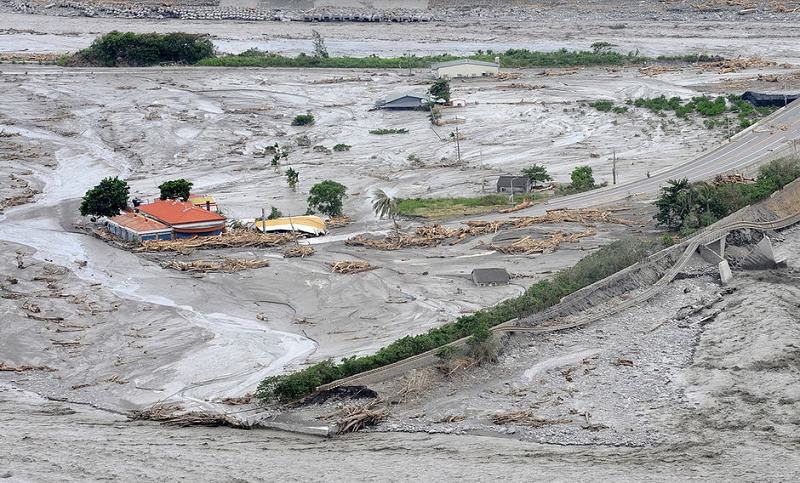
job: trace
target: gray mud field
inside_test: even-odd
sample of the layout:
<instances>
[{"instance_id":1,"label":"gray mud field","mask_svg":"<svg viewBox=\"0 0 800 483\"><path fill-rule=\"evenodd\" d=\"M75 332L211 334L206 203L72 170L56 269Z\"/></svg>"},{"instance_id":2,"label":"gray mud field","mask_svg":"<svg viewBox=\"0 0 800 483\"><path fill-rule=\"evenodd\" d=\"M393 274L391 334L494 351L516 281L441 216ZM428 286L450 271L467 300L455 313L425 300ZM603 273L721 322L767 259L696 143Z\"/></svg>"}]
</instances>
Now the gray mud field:
<instances>
[{"instance_id":1,"label":"gray mud field","mask_svg":"<svg viewBox=\"0 0 800 483\"><path fill-rule=\"evenodd\" d=\"M497 177L540 163L562 184L578 164L592 166L597 183L610 182L615 157L619 184L634 181L688 161L724 141L727 130L708 127L699 115L683 119L638 108L604 113L588 105L602 99L621 106L630 98L798 90L800 40L796 12L769 2L753 14L738 3L703 12L683 2L645 2L620 14L610 2L544 2L547 8L461 9L449 2L430 2L433 22L378 24L86 17L77 6L0 1L0 59L74 52L109 30L208 33L219 52L237 53L253 47L290 55L311 51L311 29L322 32L333 56L467 54L486 49L586 49L597 40L646 55L700 53L760 59L736 69L677 64L661 71L628 67L507 70L514 78L453 81L452 97L466 99L467 107L442 109L445 125L433 127L425 112L374 111L375 102L401 94L426 92L433 79L426 69L82 68L0 62L0 442L0 477L10 481L185 480L212 481L378 481L507 479L512 481L641 480L792 481L800 474L797 311L800 232L793 228L775 236L776 253L790 262L782 271L736 273L728 288L699 263L650 303L588 327L542 336L508 338L498 362L443 376L439 368L375 387L392 402L387 420L365 432L328 439L272 430L165 426L126 418L131 413L161 402L253 420L287 417L322 425L318 417L350 403L339 399L290 411L244 404L262 379L327 359L369 354L402 337L421 333L514 296L610 242L630 235L654 237L653 208L644 193L630 193L624 203L605 207L613 221L544 223L417 247L383 251L344 243L358 233L381 238L392 232L392 222L376 218L370 200L376 188L403 199L494 194ZM316 249L310 258L283 258L287 246L142 253L92 236L76 208L86 190L108 175L128 179L132 196L153 200L162 181L182 177L194 181L194 191L213 194L227 217L252 220L273 206L290 216L304 213L311 185L329 178L349 187L343 210L352 220L322 237L302 241ZM165 268L169 263L227 259L257 260L267 266L230 273L194 273ZM491 248L526 238L544 239L559 233L588 235L540 253L510 254ZM407 232L438 223L449 229L463 228L463 221L517 216L465 212L434 219L402 218L400 228ZM505 267L513 277L509 286L477 287L469 277L473 268ZM344 260L369 262L376 269L354 274L332 273L330 264ZM494 424L494 415L525 410L539 422ZM268 148L276 143L290 152L277 170L270 166ZM313 127L291 126L294 115L310 112L317 118ZM301 172L297 190L289 188L283 171L290 167ZM368 131L383 128L408 129L406 134L376 135ZM450 133L459 127L461 161ZM340 142L352 146L345 152L331 150ZM548 209L543 195L535 209Z\"/></svg>"}]
</instances>

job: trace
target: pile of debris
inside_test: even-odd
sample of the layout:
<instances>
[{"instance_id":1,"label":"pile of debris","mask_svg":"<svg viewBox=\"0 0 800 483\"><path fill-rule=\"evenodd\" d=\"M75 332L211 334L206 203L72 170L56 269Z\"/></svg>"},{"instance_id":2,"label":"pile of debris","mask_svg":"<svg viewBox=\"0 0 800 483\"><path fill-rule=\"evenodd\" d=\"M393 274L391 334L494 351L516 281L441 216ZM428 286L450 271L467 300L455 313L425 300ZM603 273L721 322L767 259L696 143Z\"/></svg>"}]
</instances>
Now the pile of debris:
<instances>
[{"instance_id":1,"label":"pile of debris","mask_svg":"<svg viewBox=\"0 0 800 483\"><path fill-rule=\"evenodd\" d=\"M500 72L495 75L495 78L500 81L515 80L520 78L522 74L523 73L517 72Z\"/></svg>"},{"instance_id":2,"label":"pile of debris","mask_svg":"<svg viewBox=\"0 0 800 483\"><path fill-rule=\"evenodd\" d=\"M716 186L727 184L749 184L755 182L754 179L745 177L742 173L738 173L724 175L722 174L717 175L714 179L712 183Z\"/></svg>"},{"instance_id":3,"label":"pile of debris","mask_svg":"<svg viewBox=\"0 0 800 483\"><path fill-rule=\"evenodd\" d=\"M346 274L351 274L372 270L378 267L370 265L370 263L365 261L349 260L339 261L330 263L331 271L335 273Z\"/></svg>"},{"instance_id":4,"label":"pile of debris","mask_svg":"<svg viewBox=\"0 0 800 483\"><path fill-rule=\"evenodd\" d=\"M8 365L3 362L0 362L0 372L11 372L20 373L32 371L37 371L52 372L56 370L56 369L46 366L34 366L30 365L12 366Z\"/></svg>"},{"instance_id":5,"label":"pile of debris","mask_svg":"<svg viewBox=\"0 0 800 483\"><path fill-rule=\"evenodd\" d=\"M309 245L298 245L291 247L284 252L284 258L303 258L311 255L315 253L315 251L313 247Z\"/></svg>"},{"instance_id":6,"label":"pile of debris","mask_svg":"<svg viewBox=\"0 0 800 483\"><path fill-rule=\"evenodd\" d=\"M545 88L548 86L542 85L535 85L523 83L511 83L511 84L500 86L500 88L505 89L515 89L536 90Z\"/></svg>"},{"instance_id":7,"label":"pile of debris","mask_svg":"<svg viewBox=\"0 0 800 483\"><path fill-rule=\"evenodd\" d=\"M395 250L406 247L430 247L437 246L449 240L451 245L461 242L468 237L492 234L505 229L518 229L540 224L565 223L570 222L588 225L596 223L608 223L630 225L629 221L611 216L610 212L594 209L561 209L549 211L542 215L522 217L517 217L505 220L474 220L465 222L466 227L458 228L449 228L438 225L429 225L418 227L413 234L396 233L388 235L384 238L373 238L363 234L356 235L345 241L347 246L360 246L383 250ZM508 211L514 211L521 210L528 206L524 202Z\"/></svg>"},{"instance_id":8,"label":"pile of debris","mask_svg":"<svg viewBox=\"0 0 800 483\"><path fill-rule=\"evenodd\" d=\"M592 229L583 232L568 234L561 232L551 233L547 239L535 239L530 236L525 237L508 244L492 244L487 248L506 254L521 254L542 253L555 251L562 243L567 242L573 243L582 238L588 237L596 235L596 231Z\"/></svg>"},{"instance_id":9,"label":"pile of debris","mask_svg":"<svg viewBox=\"0 0 800 483\"><path fill-rule=\"evenodd\" d=\"M174 404L160 403L145 409L133 411L128 414L129 421L139 421L143 420L160 422L165 425L183 427L194 426L217 427L224 426L242 429L250 429L251 426L229 416L225 414L204 411L190 412L184 412L181 406Z\"/></svg>"},{"instance_id":10,"label":"pile of debris","mask_svg":"<svg viewBox=\"0 0 800 483\"><path fill-rule=\"evenodd\" d=\"M351 405L345 406L333 412L320 416L320 419L324 419L333 422L337 429L338 434L358 431L368 426L373 426L385 420L389 413L380 399L375 399L366 404L360 405Z\"/></svg>"},{"instance_id":11,"label":"pile of debris","mask_svg":"<svg viewBox=\"0 0 800 483\"><path fill-rule=\"evenodd\" d=\"M571 68L552 69L548 69L541 73L541 75L546 76L556 76L571 75L576 74L580 71L578 67L569 67Z\"/></svg>"},{"instance_id":12,"label":"pile of debris","mask_svg":"<svg viewBox=\"0 0 800 483\"><path fill-rule=\"evenodd\" d=\"M654 65L639 68L639 73L646 76L656 76L662 74L679 70L679 68L672 66Z\"/></svg>"},{"instance_id":13,"label":"pile of debris","mask_svg":"<svg viewBox=\"0 0 800 483\"><path fill-rule=\"evenodd\" d=\"M749 58L745 58L727 59L714 62L703 63L700 67L704 70L716 70L721 74L731 73L753 68L759 68L777 66L776 62L770 61L756 57Z\"/></svg>"},{"instance_id":14,"label":"pile of debris","mask_svg":"<svg viewBox=\"0 0 800 483\"><path fill-rule=\"evenodd\" d=\"M236 248L246 247L261 248L276 247L295 240L296 235L291 233L262 233L257 231L244 229L234 229L223 234L215 236L206 236L169 240L147 241L136 251L167 251L186 252L197 249Z\"/></svg>"},{"instance_id":15,"label":"pile of debris","mask_svg":"<svg viewBox=\"0 0 800 483\"><path fill-rule=\"evenodd\" d=\"M502 425L513 424L534 427L540 427L555 424L563 424L572 422L571 420L565 419L548 419L537 417L532 410L522 410L520 411L516 411L492 415L490 419L495 425Z\"/></svg>"},{"instance_id":16,"label":"pile of debris","mask_svg":"<svg viewBox=\"0 0 800 483\"><path fill-rule=\"evenodd\" d=\"M338 216L334 216L328 219L326 222L327 227L330 229L343 227L351 223L352 221L351 217L344 215L340 215Z\"/></svg>"},{"instance_id":17,"label":"pile of debris","mask_svg":"<svg viewBox=\"0 0 800 483\"><path fill-rule=\"evenodd\" d=\"M196 260L187 262L173 260L164 263L161 267L180 271L201 272L219 272L230 273L248 269L252 269L265 267L269 265L268 260L238 259L223 259L219 261Z\"/></svg>"}]
</instances>

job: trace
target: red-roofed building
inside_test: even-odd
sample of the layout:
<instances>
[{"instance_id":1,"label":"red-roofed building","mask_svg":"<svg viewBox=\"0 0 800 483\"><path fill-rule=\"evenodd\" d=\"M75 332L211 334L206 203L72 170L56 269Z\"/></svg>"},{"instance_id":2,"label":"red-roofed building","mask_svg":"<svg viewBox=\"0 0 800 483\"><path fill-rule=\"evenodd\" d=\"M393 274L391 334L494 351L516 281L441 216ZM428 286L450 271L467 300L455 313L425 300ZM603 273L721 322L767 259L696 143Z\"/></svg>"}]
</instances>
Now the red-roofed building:
<instances>
[{"instance_id":1,"label":"red-roofed building","mask_svg":"<svg viewBox=\"0 0 800 483\"><path fill-rule=\"evenodd\" d=\"M108 219L106 226L110 233L126 241L138 242L154 240L167 240L172 239L173 235L172 228L160 222L132 212L126 212Z\"/></svg>"},{"instance_id":2,"label":"red-roofed building","mask_svg":"<svg viewBox=\"0 0 800 483\"><path fill-rule=\"evenodd\" d=\"M195 206L191 203L174 200L155 200L154 202L137 206L139 212L148 217L171 227L176 238L196 236L218 235L225 231L225 218L218 214Z\"/></svg>"}]
</instances>

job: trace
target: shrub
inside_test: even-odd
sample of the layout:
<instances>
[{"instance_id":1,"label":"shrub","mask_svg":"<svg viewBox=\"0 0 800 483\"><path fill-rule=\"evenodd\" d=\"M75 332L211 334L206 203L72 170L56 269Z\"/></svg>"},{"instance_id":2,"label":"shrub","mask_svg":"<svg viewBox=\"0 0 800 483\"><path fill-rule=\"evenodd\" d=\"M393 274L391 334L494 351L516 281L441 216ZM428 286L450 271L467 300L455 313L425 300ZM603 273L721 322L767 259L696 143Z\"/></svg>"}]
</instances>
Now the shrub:
<instances>
[{"instance_id":1,"label":"shrub","mask_svg":"<svg viewBox=\"0 0 800 483\"><path fill-rule=\"evenodd\" d=\"M166 62L173 63L195 64L202 59L213 56L213 44L207 35L180 33L170 33L164 34L152 33L136 34L138 33L113 31L95 39L91 46L76 53L66 63L72 65L94 65L111 67L116 66L148 66Z\"/></svg>"},{"instance_id":2,"label":"shrub","mask_svg":"<svg viewBox=\"0 0 800 483\"><path fill-rule=\"evenodd\" d=\"M378 135L399 134L403 134L408 133L408 129L402 128L397 129L393 128L380 128L382 129L370 130L369 133L371 134Z\"/></svg>"},{"instance_id":3,"label":"shrub","mask_svg":"<svg viewBox=\"0 0 800 483\"><path fill-rule=\"evenodd\" d=\"M326 180L314 185L309 192L310 196L308 198L309 209L319 211L330 216L337 216L342 215L343 201L346 196L346 187L340 183L330 180Z\"/></svg>"},{"instance_id":4,"label":"shrub","mask_svg":"<svg viewBox=\"0 0 800 483\"><path fill-rule=\"evenodd\" d=\"M606 100L599 100L588 104L592 107L599 111L603 112L607 112L611 111L614 106L613 102Z\"/></svg>"},{"instance_id":5,"label":"shrub","mask_svg":"<svg viewBox=\"0 0 800 483\"><path fill-rule=\"evenodd\" d=\"M80 204L79 211L82 216L92 215L93 216L105 216L109 217L118 215L121 211L127 207L129 188L127 182L116 177L112 178L104 178L98 185L97 185L86 192Z\"/></svg>"},{"instance_id":6,"label":"shrub","mask_svg":"<svg viewBox=\"0 0 800 483\"><path fill-rule=\"evenodd\" d=\"M183 201L188 200L193 183L181 178L175 180L167 181L159 185L160 195L160 200L175 199L179 199Z\"/></svg>"},{"instance_id":7,"label":"shrub","mask_svg":"<svg viewBox=\"0 0 800 483\"><path fill-rule=\"evenodd\" d=\"M351 145L339 143L333 146L333 151L340 152L349 151L352 147Z\"/></svg>"},{"instance_id":8,"label":"shrub","mask_svg":"<svg viewBox=\"0 0 800 483\"><path fill-rule=\"evenodd\" d=\"M294 126L301 126L312 125L315 123L315 119L313 115L309 113L305 114L296 115L293 120L291 124Z\"/></svg>"},{"instance_id":9,"label":"shrub","mask_svg":"<svg viewBox=\"0 0 800 483\"><path fill-rule=\"evenodd\" d=\"M292 168L288 168L285 173L289 187L294 190L299 182L299 171L295 170Z\"/></svg>"},{"instance_id":10,"label":"shrub","mask_svg":"<svg viewBox=\"0 0 800 483\"><path fill-rule=\"evenodd\" d=\"M273 206L271 206L270 214L267 217L268 220L272 220L274 219L281 218L283 215L281 211L277 208Z\"/></svg>"}]
</instances>

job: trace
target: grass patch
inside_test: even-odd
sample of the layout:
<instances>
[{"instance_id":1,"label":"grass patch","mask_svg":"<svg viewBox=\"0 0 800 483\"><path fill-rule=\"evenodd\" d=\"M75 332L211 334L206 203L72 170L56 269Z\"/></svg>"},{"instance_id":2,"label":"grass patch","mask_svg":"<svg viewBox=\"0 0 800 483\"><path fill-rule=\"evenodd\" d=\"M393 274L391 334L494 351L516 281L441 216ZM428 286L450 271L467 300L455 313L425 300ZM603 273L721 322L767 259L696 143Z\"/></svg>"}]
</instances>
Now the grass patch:
<instances>
[{"instance_id":1,"label":"grass patch","mask_svg":"<svg viewBox=\"0 0 800 483\"><path fill-rule=\"evenodd\" d=\"M295 57L289 57L262 51L250 50L240 54L205 58L198 64L206 66L245 67L310 67L333 68L371 68L380 69L403 68L427 68L433 63L459 59L463 57L445 54L429 56L380 57L373 55L366 57L324 57L310 56L302 53ZM496 56L500 58L501 64L506 68L583 66L636 64L656 60L631 52L625 54L608 50L596 51L572 51L565 49L549 52L538 52L525 49L510 49L503 53L481 52L467 57L471 59L492 62ZM664 59L667 60L679 60L676 58Z\"/></svg>"},{"instance_id":2,"label":"grass patch","mask_svg":"<svg viewBox=\"0 0 800 483\"><path fill-rule=\"evenodd\" d=\"M496 194L468 198L464 197L448 198L414 198L397 200L398 214L409 217L420 217L432 219L442 219L455 216L490 213L499 209L511 206L508 195ZM526 199L535 200L536 196L531 193L514 195L514 204L519 203Z\"/></svg>"},{"instance_id":3,"label":"grass patch","mask_svg":"<svg viewBox=\"0 0 800 483\"><path fill-rule=\"evenodd\" d=\"M487 329L509 320L534 314L558 303L563 297L644 259L658 247L657 243L635 239L627 239L614 242L585 257L574 266L558 272L552 279L540 281L528 288L523 295L503 301L494 306L469 315L461 316L455 321L416 336L406 336L381 349L373 355L345 358L337 363L327 360L290 374L268 377L259 386L256 395L263 400L292 401L313 393L317 386L349 376L387 365L436 348L468 336L476 336L472 342L478 341L487 333ZM449 351L440 351L440 356L447 356Z\"/></svg>"}]
</instances>

